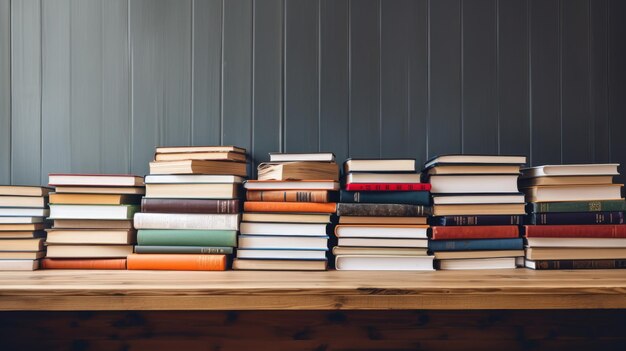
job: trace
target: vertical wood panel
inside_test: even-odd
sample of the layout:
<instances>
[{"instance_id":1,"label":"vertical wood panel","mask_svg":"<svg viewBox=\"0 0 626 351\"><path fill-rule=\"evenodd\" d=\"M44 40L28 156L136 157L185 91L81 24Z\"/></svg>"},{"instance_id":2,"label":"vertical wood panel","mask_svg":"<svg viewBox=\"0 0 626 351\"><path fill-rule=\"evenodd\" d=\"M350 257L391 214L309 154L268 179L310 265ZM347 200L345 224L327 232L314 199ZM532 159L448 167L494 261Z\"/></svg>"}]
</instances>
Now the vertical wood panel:
<instances>
[{"instance_id":1,"label":"vertical wood panel","mask_svg":"<svg viewBox=\"0 0 626 351\"><path fill-rule=\"evenodd\" d=\"M30 184L34 185L42 183L41 173L41 35L40 0L24 0L22 1L13 1L11 5L11 42L12 46L11 59L11 76L12 86L11 93L12 97L11 108L12 124L11 122L12 180L13 184Z\"/></svg>"},{"instance_id":2,"label":"vertical wood panel","mask_svg":"<svg viewBox=\"0 0 626 351\"><path fill-rule=\"evenodd\" d=\"M254 2L254 53L253 122L253 159L257 163L268 160L268 152L281 152L282 96L282 69L283 7L283 0L273 0L269 1Z\"/></svg>"},{"instance_id":3,"label":"vertical wood panel","mask_svg":"<svg viewBox=\"0 0 626 351\"><path fill-rule=\"evenodd\" d=\"M429 156L451 153L458 153L462 151L461 91L461 51L460 0L443 0L430 2L430 106L429 129Z\"/></svg>"},{"instance_id":4,"label":"vertical wood panel","mask_svg":"<svg viewBox=\"0 0 626 351\"><path fill-rule=\"evenodd\" d=\"M418 167L424 164L428 156L427 148L428 140L428 130L427 126L428 120L429 103L428 98L428 78L429 72L428 60L429 54L428 47L429 39L428 0L409 1L409 47L409 127L409 148L413 158L415 156Z\"/></svg>"},{"instance_id":5,"label":"vertical wood panel","mask_svg":"<svg viewBox=\"0 0 626 351\"><path fill-rule=\"evenodd\" d=\"M498 127L499 123L497 103L497 27L496 0L478 0L476 1L463 3L462 26L462 61L462 89L463 102L462 107L463 143L462 147L465 154L498 154Z\"/></svg>"},{"instance_id":6,"label":"vertical wood panel","mask_svg":"<svg viewBox=\"0 0 626 351\"><path fill-rule=\"evenodd\" d=\"M11 178L11 4L10 0L0 0L0 184L10 184Z\"/></svg>"},{"instance_id":7,"label":"vertical wood panel","mask_svg":"<svg viewBox=\"0 0 626 351\"><path fill-rule=\"evenodd\" d=\"M348 59L349 55L349 23L348 0L320 0L320 61L320 150L335 153L338 162L343 162L348 156L349 143L348 139L349 125L349 63Z\"/></svg>"},{"instance_id":8,"label":"vertical wood panel","mask_svg":"<svg viewBox=\"0 0 626 351\"><path fill-rule=\"evenodd\" d=\"M607 54L608 0L595 0L589 2L590 8L590 97L590 107L591 113L594 118L594 162L609 162L609 125L608 102L608 71L607 66L608 56Z\"/></svg>"},{"instance_id":9,"label":"vertical wood panel","mask_svg":"<svg viewBox=\"0 0 626 351\"><path fill-rule=\"evenodd\" d=\"M561 99L560 78L560 42L559 38L560 26L559 0L531 0L531 86L531 123L532 127L531 134L531 160L534 165L550 164L561 163L561 114L560 103Z\"/></svg>"},{"instance_id":10,"label":"vertical wood panel","mask_svg":"<svg viewBox=\"0 0 626 351\"><path fill-rule=\"evenodd\" d=\"M380 157L380 45L380 1L374 0L350 1L350 95L349 144L349 157Z\"/></svg>"},{"instance_id":11,"label":"vertical wood panel","mask_svg":"<svg viewBox=\"0 0 626 351\"><path fill-rule=\"evenodd\" d=\"M149 161L153 158L154 148L159 145L169 146L190 144L191 100L191 2L174 0L130 0L130 24L132 88L132 147L131 172L139 174L147 173Z\"/></svg>"},{"instance_id":12,"label":"vertical wood panel","mask_svg":"<svg viewBox=\"0 0 626 351\"><path fill-rule=\"evenodd\" d=\"M624 44L624 38L626 38L626 2L613 0L609 0L609 43L609 95L610 139L611 146L610 153L610 161L622 164L621 171L623 175L626 163L626 142L624 142L624 132L626 129L626 89L626 47ZM626 176L622 175L617 180L622 183L626 180Z\"/></svg>"},{"instance_id":13,"label":"vertical wood panel","mask_svg":"<svg viewBox=\"0 0 626 351\"><path fill-rule=\"evenodd\" d=\"M529 30L528 23L529 17L527 0L498 0L498 23L499 27L498 38L498 83L499 147L499 153L504 154L525 155L530 156L529 79Z\"/></svg>"},{"instance_id":14,"label":"vertical wood panel","mask_svg":"<svg viewBox=\"0 0 626 351\"><path fill-rule=\"evenodd\" d=\"M193 129L192 138L192 145L219 145L221 140L221 83L222 55L222 0L193 0L193 88L192 125Z\"/></svg>"},{"instance_id":15,"label":"vertical wood panel","mask_svg":"<svg viewBox=\"0 0 626 351\"><path fill-rule=\"evenodd\" d=\"M580 163L593 162L593 117L590 110L589 72L589 0L571 0L562 2L562 98L562 130L563 138L562 143L563 163Z\"/></svg>"},{"instance_id":16,"label":"vertical wood panel","mask_svg":"<svg viewBox=\"0 0 626 351\"><path fill-rule=\"evenodd\" d=\"M319 72L318 68L319 50L319 0L290 0L285 3L286 18L285 29L285 129L285 152L315 152L319 150Z\"/></svg>"}]
</instances>

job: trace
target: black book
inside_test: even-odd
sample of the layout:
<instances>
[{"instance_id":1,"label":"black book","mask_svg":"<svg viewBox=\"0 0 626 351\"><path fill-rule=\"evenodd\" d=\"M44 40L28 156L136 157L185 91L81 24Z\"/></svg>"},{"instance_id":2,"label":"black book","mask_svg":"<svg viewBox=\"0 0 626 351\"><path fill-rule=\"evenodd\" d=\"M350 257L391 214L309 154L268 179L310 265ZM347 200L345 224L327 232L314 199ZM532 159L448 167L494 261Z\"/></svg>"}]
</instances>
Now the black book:
<instances>
[{"instance_id":1,"label":"black book","mask_svg":"<svg viewBox=\"0 0 626 351\"><path fill-rule=\"evenodd\" d=\"M355 203L337 203L337 216L379 216L402 217L421 217L430 215L431 211L430 207L418 205L394 204L377 204Z\"/></svg>"},{"instance_id":2,"label":"black book","mask_svg":"<svg viewBox=\"0 0 626 351\"><path fill-rule=\"evenodd\" d=\"M617 269L626 268L626 259L599 259L595 260L534 260L536 261L526 260L525 264L527 268L538 270L557 270L580 269Z\"/></svg>"},{"instance_id":3,"label":"black book","mask_svg":"<svg viewBox=\"0 0 626 351\"><path fill-rule=\"evenodd\" d=\"M540 225L573 225L596 224L624 224L624 212L573 212L571 213L534 213L528 216L527 220L527 224Z\"/></svg>"},{"instance_id":4,"label":"black book","mask_svg":"<svg viewBox=\"0 0 626 351\"><path fill-rule=\"evenodd\" d=\"M523 225L523 216L519 215L478 215L474 216L466 215L464 216L458 215L456 216L442 216L432 217L430 220L430 225L435 226L477 226L500 225Z\"/></svg>"}]
</instances>

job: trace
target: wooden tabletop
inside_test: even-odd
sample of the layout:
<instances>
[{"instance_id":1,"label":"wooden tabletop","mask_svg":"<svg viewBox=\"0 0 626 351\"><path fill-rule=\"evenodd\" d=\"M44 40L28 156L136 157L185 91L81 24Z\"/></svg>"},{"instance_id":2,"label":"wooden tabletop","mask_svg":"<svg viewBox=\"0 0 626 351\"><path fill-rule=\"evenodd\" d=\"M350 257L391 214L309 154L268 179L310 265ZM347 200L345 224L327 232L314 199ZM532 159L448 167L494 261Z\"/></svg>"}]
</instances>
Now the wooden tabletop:
<instances>
[{"instance_id":1,"label":"wooden tabletop","mask_svg":"<svg viewBox=\"0 0 626 351\"><path fill-rule=\"evenodd\" d=\"M250 272L238 271L216 272L46 270L31 272L0 272L0 310L298 310L365 309L591 309L626 308L626 270L545 271L517 270L412 272L366 272L344 271L312 272Z\"/></svg>"}]
</instances>

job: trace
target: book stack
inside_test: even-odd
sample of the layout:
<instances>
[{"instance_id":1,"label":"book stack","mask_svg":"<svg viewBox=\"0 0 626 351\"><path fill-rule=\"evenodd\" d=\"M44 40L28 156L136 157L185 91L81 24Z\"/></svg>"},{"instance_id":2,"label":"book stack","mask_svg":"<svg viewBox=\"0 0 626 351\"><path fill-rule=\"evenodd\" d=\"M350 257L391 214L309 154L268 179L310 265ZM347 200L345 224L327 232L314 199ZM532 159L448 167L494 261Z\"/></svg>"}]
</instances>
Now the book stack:
<instances>
[{"instance_id":1,"label":"book stack","mask_svg":"<svg viewBox=\"0 0 626 351\"><path fill-rule=\"evenodd\" d=\"M43 242L45 237L45 219L48 215L48 194L51 189L43 187L27 186L0 186L0 270L36 270L39 266L39 259L45 255Z\"/></svg>"},{"instance_id":2,"label":"book stack","mask_svg":"<svg viewBox=\"0 0 626 351\"><path fill-rule=\"evenodd\" d=\"M288 154L272 153L269 162L258 165L258 180L247 181L244 185L247 190L246 199L238 243L237 256L233 264L233 269L248 270L325 270L327 266L328 234L332 228L331 219L336 210L335 193L339 188L338 177L338 168L333 153Z\"/></svg>"},{"instance_id":3,"label":"book stack","mask_svg":"<svg viewBox=\"0 0 626 351\"><path fill-rule=\"evenodd\" d=\"M239 197L241 184L247 173L246 150L233 146L200 146L198 147L160 147L156 149L155 160L150 163L150 174L145 177L146 194L141 203L141 212L135 215L135 225L138 230L136 252L128 257L128 269L141 270L227 270L230 255L236 245L236 236L239 225L240 207Z\"/></svg>"},{"instance_id":4,"label":"book stack","mask_svg":"<svg viewBox=\"0 0 626 351\"><path fill-rule=\"evenodd\" d=\"M430 209L430 185L420 183L420 174L416 171L415 159L348 159L344 164L343 170L345 179L338 206L339 225L334 229L338 245L333 248L336 270L433 270L433 257L427 254L428 235L427 217Z\"/></svg>"},{"instance_id":5,"label":"book stack","mask_svg":"<svg viewBox=\"0 0 626 351\"><path fill-rule=\"evenodd\" d=\"M433 201L433 216L430 223L432 228L429 248L434 253L437 269L486 269L515 268L522 263L524 253L522 240L519 236L519 227L525 213L524 195L519 192L517 184L521 167L526 161L525 156L455 155L446 155L433 158L426 163L423 172L424 180L430 182Z\"/></svg>"},{"instance_id":6,"label":"book stack","mask_svg":"<svg viewBox=\"0 0 626 351\"><path fill-rule=\"evenodd\" d=\"M55 192L50 194L50 219L54 220L53 228L48 230L46 242L47 248L46 258L42 260L42 269L126 269L126 257L132 252L135 239L132 217L139 208L140 199L145 190L142 177L130 175L49 174L49 184L55 187Z\"/></svg>"},{"instance_id":7,"label":"book stack","mask_svg":"<svg viewBox=\"0 0 626 351\"><path fill-rule=\"evenodd\" d=\"M625 201L621 196L622 184L613 184L613 176L618 175L618 164L581 164L577 165L548 165L524 169L520 181L520 186L526 195L528 215L527 223L524 227L524 235L526 243L526 267L533 269L591 269L626 268L626 225L624 221Z\"/></svg>"}]
</instances>

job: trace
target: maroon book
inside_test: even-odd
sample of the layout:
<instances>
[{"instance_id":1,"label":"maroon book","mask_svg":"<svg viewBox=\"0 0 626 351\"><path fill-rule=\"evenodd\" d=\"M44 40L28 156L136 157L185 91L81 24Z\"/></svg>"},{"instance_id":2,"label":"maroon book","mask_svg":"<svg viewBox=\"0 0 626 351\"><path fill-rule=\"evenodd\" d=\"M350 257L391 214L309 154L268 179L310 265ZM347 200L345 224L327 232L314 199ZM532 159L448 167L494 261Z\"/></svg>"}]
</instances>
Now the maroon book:
<instances>
[{"instance_id":1,"label":"maroon book","mask_svg":"<svg viewBox=\"0 0 626 351\"><path fill-rule=\"evenodd\" d=\"M218 214L234 214L240 212L240 203L238 199L221 200L205 199L175 199L153 198L142 198L141 211L147 213L186 213L191 214L195 213Z\"/></svg>"},{"instance_id":2,"label":"maroon book","mask_svg":"<svg viewBox=\"0 0 626 351\"><path fill-rule=\"evenodd\" d=\"M432 227L432 239L435 240L462 239L488 239L511 238L515 238L519 237L519 233L518 226L512 225L507 226L436 226Z\"/></svg>"},{"instance_id":3,"label":"maroon book","mask_svg":"<svg viewBox=\"0 0 626 351\"><path fill-rule=\"evenodd\" d=\"M525 237L547 237L580 238L626 238L626 225L622 224L614 225L594 225L525 225Z\"/></svg>"}]
</instances>

